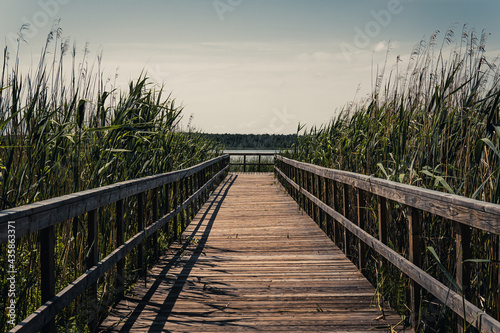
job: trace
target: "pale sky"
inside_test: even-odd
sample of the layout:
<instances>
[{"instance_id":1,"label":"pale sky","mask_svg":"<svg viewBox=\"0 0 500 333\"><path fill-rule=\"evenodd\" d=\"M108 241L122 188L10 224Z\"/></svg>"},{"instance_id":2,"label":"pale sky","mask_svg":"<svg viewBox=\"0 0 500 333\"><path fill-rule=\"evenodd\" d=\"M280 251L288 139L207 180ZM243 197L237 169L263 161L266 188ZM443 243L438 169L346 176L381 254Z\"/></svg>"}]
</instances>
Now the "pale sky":
<instances>
[{"instance_id":1,"label":"pale sky","mask_svg":"<svg viewBox=\"0 0 500 333\"><path fill-rule=\"evenodd\" d=\"M406 62L414 44L440 30L440 41L449 27L453 27L458 37L465 23L479 34L484 30L491 33L487 45L488 57L500 56L500 1L496 0L211 0L40 0L1 0L0 31L7 45L23 23L30 23L32 30L25 33L28 44L21 45L24 65L38 56L54 21L60 18L64 36L76 41L81 54L87 41L93 58L102 50L105 75L113 77L118 73L117 83L125 89L129 80L137 78L146 69L152 81L165 84L165 88L184 108L185 121L193 115L192 125L199 130L211 133L294 133L299 122L309 127L326 123L346 104L355 98L366 96L371 90L372 63L382 65L390 41L389 65L394 64L398 55Z\"/></svg>"}]
</instances>

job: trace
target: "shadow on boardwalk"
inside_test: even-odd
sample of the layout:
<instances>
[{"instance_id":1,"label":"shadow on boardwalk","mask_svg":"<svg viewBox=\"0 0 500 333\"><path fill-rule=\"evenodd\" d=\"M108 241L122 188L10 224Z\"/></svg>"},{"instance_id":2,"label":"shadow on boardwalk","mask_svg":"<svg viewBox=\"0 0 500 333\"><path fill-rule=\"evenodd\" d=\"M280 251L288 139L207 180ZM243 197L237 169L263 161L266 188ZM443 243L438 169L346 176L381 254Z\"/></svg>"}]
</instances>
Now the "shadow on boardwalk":
<instances>
[{"instance_id":1,"label":"shadow on boardwalk","mask_svg":"<svg viewBox=\"0 0 500 333\"><path fill-rule=\"evenodd\" d=\"M228 175L183 233L181 242L172 244L171 253L164 256L157 265L150 270L147 281L138 282L131 293L118 304L101 326L101 332L206 332L239 331L355 332L390 331L391 327L401 331L401 318L390 309L385 309L385 319L372 301L375 290L356 268L311 219L297 208L296 202L284 193L271 174L259 175Z\"/></svg>"}]
</instances>

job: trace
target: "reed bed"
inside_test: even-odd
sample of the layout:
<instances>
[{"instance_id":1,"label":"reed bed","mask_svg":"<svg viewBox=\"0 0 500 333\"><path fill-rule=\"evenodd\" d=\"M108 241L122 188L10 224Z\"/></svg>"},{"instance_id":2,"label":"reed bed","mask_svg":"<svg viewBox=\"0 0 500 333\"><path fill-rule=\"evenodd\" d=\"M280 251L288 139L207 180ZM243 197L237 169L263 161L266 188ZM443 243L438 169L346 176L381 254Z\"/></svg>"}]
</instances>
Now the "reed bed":
<instances>
[{"instance_id":1,"label":"reed bed","mask_svg":"<svg viewBox=\"0 0 500 333\"><path fill-rule=\"evenodd\" d=\"M4 48L0 85L0 210L7 209L74 192L159 173L185 168L219 154L219 145L193 130L183 131L179 124L183 111L171 96L149 82L146 74L131 82L127 91L116 90L112 79L105 79L101 67L101 55L91 62L87 46L82 56L78 54L76 45L62 35L62 30L56 26L50 33L40 55L39 63L23 73L20 68L20 52L23 40L21 28L18 47L13 56L10 49ZM85 271L87 217L83 216L56 226L56 293ZM16 258L17 276L16 323L23 319L41 305L40 288L38 232L18 240ZM83 295L56 318L58 331L67 332L92 331L113 295L114 275L110 273L98 283L99 303L88 303ZM113 236L114 215L111 207L99 210L99 259L113 251ZM6 331L12 326L7 323L7 259L5 243L0 249L0 311L0 331ZM134 220L137 202L132 199L124 202L126 239L137 232ZM127 286L133 284L138 274L134 266L133 253L127 263ZM165 249L172 240L173 230L165 230L159 237L159 245ZM160 199L160 211L166 204L165 199ZM167 194L164 190L159 194L165 198ZM173 193L168 193L170 199L175 200ZM153 216L147 216L150 223Z\"/></svg>"},{"instance_id":2,"label":"reed bed","mask_svg":"<svg viewBox=\"0 0 500 333\"><path fill-rule=\"evenodd\" d=\"M305 130L298 143L286 154L293 158L331 168L346 170L495 203L500 203L500 72L495 60L485 57L486 33L477 34L465 26L458 36L453 29L448 30L439 42L439 32L415 46L406 66L399 57L391 68L386 62L377 73L374 91L366 100L351 103L344 107L338 115L327 124ZM472 237L473 261L469 262L473 272L470 300L487 312L499 318L499 237L475 230ZM448 285L453 287L438 263L438 259L449 273L453 275L456 257L454 233L451 223L425 214L422 220L423 268ZM377 287L377 292L384 296L403 316L407 315L406 291L408 280L397 271L384 264L372 253L367 272L368 277ZM424 293L418 331L450 332L455 330L452 316L430 296ZM404 255L408 247L407 234L407 217L404 211L394 203L390 203L389 245ZM368 220L366 230L376 237L378 228L375 198L367 198ZM351 205L351 217L356 216L356 208ZM436 255L432 254L431 248L435 249ZM353 196L350 202L356 202Z\"/></svg>"}]
</instances>

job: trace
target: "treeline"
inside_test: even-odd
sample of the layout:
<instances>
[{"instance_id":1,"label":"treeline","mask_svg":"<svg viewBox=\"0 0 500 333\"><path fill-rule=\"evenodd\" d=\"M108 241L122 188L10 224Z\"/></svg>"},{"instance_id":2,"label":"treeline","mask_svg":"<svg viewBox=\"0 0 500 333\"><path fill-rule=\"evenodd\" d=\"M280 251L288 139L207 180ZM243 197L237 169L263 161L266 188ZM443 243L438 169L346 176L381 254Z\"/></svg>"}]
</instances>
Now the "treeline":
<instances>
[{"instance_id":1,"label":"treeline","mask_svg":"<svg viewBox=\"0 0 500 333\"><path fill-rule=\"evenodd\" d=\"M203 136L210 141L215 141L220 144L226 149L279 149L290 148L293 144L297 142L297 134L226 134L212 134L204 133Z\"/></svg>"}]
</instances>

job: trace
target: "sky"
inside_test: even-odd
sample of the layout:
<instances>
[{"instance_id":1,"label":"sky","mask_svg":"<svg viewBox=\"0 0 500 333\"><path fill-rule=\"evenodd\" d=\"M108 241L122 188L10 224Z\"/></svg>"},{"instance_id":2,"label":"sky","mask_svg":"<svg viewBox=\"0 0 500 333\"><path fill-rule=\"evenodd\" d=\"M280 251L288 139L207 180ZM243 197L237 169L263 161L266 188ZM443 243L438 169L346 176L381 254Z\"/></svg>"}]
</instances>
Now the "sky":
<instances>
[{"instance_id":1,"label":"sky","mask_svg":"<svg viewBox=\"0 0 500 333\"><path fill-rule=\"evenodd\" d=\"M439 30L439 41L450 27L459 37L464 25L480 34L483 30L489 33L486 55L492 59L500 54L500 1L496 0L207 0L42 0L36 1L0 0L2 4L0 16L0 35L4 37L3 43L13 52L18 29L27 22L30 26L24 33L26 42L21 45L21 66L29 66L36 59L54 22L59 19L64 37L72 39L81 55L87 44L90 60L102 52L103 73L125 91L130 80L136 80L144 70L153 84L162 85L183 108L184 126L191 119L190 125L200 131L211 133L287 134L296 132L299 123L310 127L328 123L349 102L368 96L372 88L373 72L386 61L394 65L398 56L405 63L414 46Z\"/></svg>"}]
</instances>

